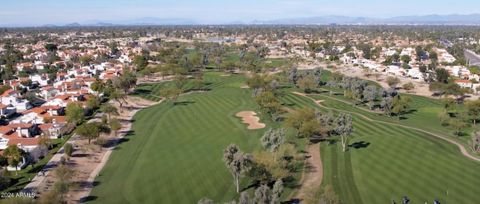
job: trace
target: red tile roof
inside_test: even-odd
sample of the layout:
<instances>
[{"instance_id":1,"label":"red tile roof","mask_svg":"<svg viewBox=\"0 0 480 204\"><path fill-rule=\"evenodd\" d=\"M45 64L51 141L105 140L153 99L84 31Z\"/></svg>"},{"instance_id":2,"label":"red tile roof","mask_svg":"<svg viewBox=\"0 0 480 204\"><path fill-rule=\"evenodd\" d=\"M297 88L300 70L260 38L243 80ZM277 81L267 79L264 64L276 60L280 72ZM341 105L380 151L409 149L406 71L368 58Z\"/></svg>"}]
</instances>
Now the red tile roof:
<instances>
[{"instance_id":1,"label":"red tile roof","mask_svg":"<svg viewBox=\"0 0 480 204\"><path fill-rule=\"evenodd\" d=\"M30 109L23 112L21 113L23 114L27 114L33 112L38 114L41 115L46 113L46 110L43 108L39 107L35 107L35 108Z\"/></svg>"},{"instance_id":2,"label":"red tile roof","mask_svg":"<svg viewBox=\"0 0 480 204\"><path fill-rule=\"evenodd\" d=\"M25 129L26 128L30 128L34 125L33 124L27 123L11 123L7 125L7 127L16 128L14 129L19 128Z\"/></svg>"},{"instance_id":3,"label":"red tile roof","mask_svg":"<svg viewBox=\"0 0 480 204\"><path fill-rule=\"evenodd\" d=\"M7 144L8 145L16 145L20 144L24 146L34 146L39 144L40 139L38 138L12 138L11 140L10 138Z\"/></svg>"},{"instance_id":4,"label":"red tile roof","mask_svg":"<svg viewBox=\"0 0 480 204\"><path fill-rule=\"evenodd\" d=\"M54 120L58 123L66 123L67 121L65 116L51 116L52 119L56 119Z\"/></svg>"},{"instance_id":5,"label":"red tile roof","mask_svg":"<svg viewBox=\"0 0 480 204\"><path fill-rule=\"evenodd\" d=\"M9 133L15 130L11 127L7 126L0 126L0 133L4 134L4 135Z\"/></svg>"},{"instance_id":6,"label":"red tile roof","mask_svg":"<svg viewBox=\"0 0 480 204\"><path fill-rule=\"evenodd\" d=\"M471 81L469 80L455 80L456 83L471 83Z\"/></svg>"},{"instance_id":7,"label":"red tile roof","mask_svg":"<svg viewBox=\"0 0 480 204\"><path fill-rule=\"evenodd\" d=\"M7 90L0 96L4 97L8 96L15 93L16 92L12 89L9 89Z\"/></svg>"},{"instance_id":8,"label":"red tile roof","mask_svg":"<svg viewBox=\"0 0 480 204\"><path fill-rule=\"evenodd\" d=\"M53 124L49 123L45 124L41 124L40 123L39 128L43 131L47 130L53 127Z\"/></svg>"}]
</instances>

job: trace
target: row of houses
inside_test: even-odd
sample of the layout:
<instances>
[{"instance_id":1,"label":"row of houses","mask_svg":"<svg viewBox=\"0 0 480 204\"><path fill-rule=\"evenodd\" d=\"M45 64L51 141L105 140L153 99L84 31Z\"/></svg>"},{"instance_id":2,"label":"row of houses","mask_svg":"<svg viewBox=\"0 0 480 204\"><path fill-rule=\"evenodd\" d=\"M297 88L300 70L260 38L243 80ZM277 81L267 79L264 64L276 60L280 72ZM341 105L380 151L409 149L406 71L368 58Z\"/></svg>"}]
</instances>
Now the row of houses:
<instances>
[{"instance_id":1,"label":"row of houses","mask_svg":"<svg viewBox=\"0 0 480 204\"><path fill-rule=\"evenodd\" d=\"M56 73L55 78L45 72L37 71L24 77L19 77L13 80L4 80L2 84L11 88L0 94L0 114L1 118L0 129L0 155L9 145L16 145L24 151L28 153L38 150L41 146L40 144L43 138L57 139L61 137L71 129L67 124L67 120L65 114L65 109L69 103L80 103L85 109L87 106L87 100L97 93L90 88L97 79L92 76L97 75L99 79L105 81L120 75L127 65L128 67L133 57L128 54L133 52L133 48L120 48L120 54L113 60L109 60L108 62L92 63L86 66L71 61L72 56L77 55L82 56L87 54L97 58L98 47L80 50L71 50L65 49L57 51L57 55L60 59L52 64L50 64L44 60L46 53L44 46L36 46L29 46L36 49L31 53L25 57L34 61L30 62L22 62L15 65L17 73L29 70L41 70L51 66L66 67L67 63L72 67ZM28 92L33 92L37 98L43 101L41 105L37 104L32 104L25 96L25 90ZM22 168L27 162L25 160L18 165L18 168ZM15 170L17 167L8 167L7 170ZM26 50L26 48L21 48L18 50Z\"/></svg>"},{"instance_id":2,"label":"row of houses","mask_svg":"<svg viewBox=\"0 0 480 204\"><path fill-rule=\"evenodd\" d=\"M416 59L416 51L412 48L404 48L400 53L395 49L388 49L384 48L382 51L382 57L378 60L372 60L353 57L359 54L354 52L354 55L345 54L340 58L343 63L357 65L376 72L383 73L387 75L412 78L413 80L423 81L429 75L420 71L420 65ZM471 89L475 92L480 91L480 75L471 72L468 67L459 65L446 65L441 67L448 71L449 75L456 77L455 83L462 87ZM409 62L407 70L402 66L393 64L389 65L383 65L381 62L385 57L394 55L398 54L401 56L406 55L413 59ZM448 51L444 49L434 48L438 55L438 61L443 64L450 64L456 61L455 57L448 53Z\"/></svg>"}]
</instances>

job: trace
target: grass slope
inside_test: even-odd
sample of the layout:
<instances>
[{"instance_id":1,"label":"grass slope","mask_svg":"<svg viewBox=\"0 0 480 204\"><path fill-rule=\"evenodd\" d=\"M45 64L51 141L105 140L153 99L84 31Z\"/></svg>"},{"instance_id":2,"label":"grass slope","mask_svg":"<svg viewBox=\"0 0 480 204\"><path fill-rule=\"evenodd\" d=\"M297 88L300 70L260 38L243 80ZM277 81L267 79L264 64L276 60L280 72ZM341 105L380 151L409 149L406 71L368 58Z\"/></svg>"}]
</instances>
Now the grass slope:
<instances>
[{"instance_id":1,"label":"grass slope","mask_svg":"<svg viewBox=\"0 0 480 204\"><path fill-rule=\"evenodd\" d=\"M403 195L408 195L414 203L433 202L433 199L438 199L443 203L477 203L480 199L480 189L475 187L480 184L477 174L480 170L480 163L472 161L461 155L457 147L423 133L396 126L368 121L356 115L353 115L355 132L350 144L354 144L358 148L352 147L347 153L342 152L340 145L323 143L321 147L322 159L324 166L324 184L331 184L344 203L389 203L394 198L398 203ZM294 107L307 106L320 109L317 105L307 98L291 94L287 94L281 101ZM347 111L358 109L322 96L324 106L337 108ZM378 119L378 115L361 112L374 119Z\"/></svg>"},{"instance_id":2,"label":"grass slope","mask_svg":"<svg viewBox=\"0 0 480 204\"><path fill-rule=\"evenodd\" d=\"M231 143L237 144L245 153L260 148L259 140L265 129L253 131L247 129L234 114L243 110L256 110L257 106L252 99L250 90L238 88L245 79L241 76L220 77L218 73L207 73L205 78L211 91L203 93L194 93L182 96L179 101L184 101L183 105L172 106L171 103L163 103L143 110L136 114L134 118L133 133L126 137L129 141L120 144L97 179L99 185L91 192L95 203L195 203L203 197L207 197L220 202L229 201L237 197L232 177L226 168L222 160L223 150ZM158 93L160 85L154 85L148 88L150 94ZM267 121L267 127L273 125ZM248 186L244 180L243 187Z\"/></svg>"}]
</instances>

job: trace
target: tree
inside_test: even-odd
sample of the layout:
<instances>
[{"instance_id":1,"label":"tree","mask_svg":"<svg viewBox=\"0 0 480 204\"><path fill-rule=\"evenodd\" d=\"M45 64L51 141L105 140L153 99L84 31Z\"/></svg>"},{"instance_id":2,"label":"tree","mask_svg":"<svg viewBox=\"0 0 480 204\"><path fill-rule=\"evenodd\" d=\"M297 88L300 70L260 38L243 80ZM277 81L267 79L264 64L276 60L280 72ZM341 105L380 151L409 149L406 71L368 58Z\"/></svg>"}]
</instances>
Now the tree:
<instances>
[{"instance_id":1,"label":"tree","mask_svg":"<svg viewBox=\"0 0 480 204\"><path fill-rule=\"evenodd\" d=\"M79 58L80 63L84 66L91 65L89 64L93 61L93 57L92 56L87 54L88 55L84 55Z\"/></svg>"},{"instance_id":2,"label":"tree","mask_svg":"<svg viewBox=\"0 0 480 204\"><path fill-rule=\"evenodd\" d=\"M66 156L71 157L73 153L74 149L72 144L71 143L67 143L64 145L64 149L65 155L68 155Z\"/></svg>"},{"instance_id":3,"label":"tree","mask_svg":"<svg viewBox=\"0 0 480 204\"><path fill-rule=\"evenodd\" d=\"M270 188L265 184L263 184L255 190L254 197L254 203L259 204L267 204L271 202L271 195Z\"/></svg>"},{"instance_id":4,"label":"tree","mask_svg":"<svg viewBox=\"0 0 480 204\"><path fill-rule=\"evenodd\" d=\"M244 154L236 145L232 144L231 143L224 151L223 159L226 165L233 177L235 182L236 188L236 192L239 193L240 191L240 178L244 176L244 174L250 170L251 168L251 156L248 154Z\"/></svg>"},{"instance_id":5,"label":"tree","mask_svg":"<svg viewBox=\"0 0 480 204\"><path fill-rule=\"evenodd\" d=\"M431 51L430 53L429 51L429 57L432 62L437 62L438 60L438 55L435 51Z\"/></svg>"},{"instance_id":6,"label":"tree","mask_svg":"<svg viewBox=\"0 0 480 204\"><path fill-rule=\"evenodd\" d=\"M248 86L253 89L260 89L264 90L268 88L267 87L269 83L269 81L266 76L259 74L254 73L249 79L248 77L247 84Z\"/></svg>"},{"instance_id":7,"label":"tree","mask_svg":"<svg viewBox=\"0 0 480 204\"><path fill-rule=\"evenodd\" d=\"M408 55L402 55L401 57L401 61L405 63L406 64L407 64L411 61L411 57Z\"/></svg>"},{"instance_id":8,"label":"tree","mask_svg":"<svg viewBox=\"0 0 480 204\"><path fill-rule=\"evenodd\" d=\"M58 49L57 45L50 43L49 43L45 45L45 49L50 52L55 52L57 49L58 51Z\"/></svg>"},{"instance_id":9,"label":"tree","mask_svg":"<svg viewBox=\"0 0 480 204\"><path fill-rule=\"evenodd\" d=\"M203 73L204 72L199 72L194 75L193 86L196 90L202 90L204 84Z\"/></svg>"},{"instance_id":10,"label":"tree","mask_svg":"<svg viewBox=\"0 0 480 204\"><path fill-rule=\"evenodd\" d=\"M113 88L113 91L112 89L110 93L109 91L109 98L110 100L114 100L119 103L119 107L122 108L123 106L124 101L126 104L126 102L125 98L126 94L115 88Z\"/></svg>"},{"instance_id":11,"label":"tree","mask_svg":"<svg viewBox=\"0 0 480 204\"><path fill-rule=\"evenodd\" d=\"M289 81L294 84L296 84L299 77L298 75L298 71L297 68L292 68L289 70L288 77Z\"/></svg>"},{"instance_id":12,"label":"tree","mask_svg":"<svg viewBox=\"0 0 480 204\"><path fill-rule=\"evenodd\" d=\"M398 95L394 97L392 101L392 107L391 112L396 115L397 115L400 120L400 116L405 113L408 110L409 106L410 101L411 103L411 98L407 96L402 96Z\"/></svg>"},{"instance_id":13,"label":"tree","mask_svg":"<svg viewBox=\"0 0 480 204\"><path fill-rule=\"evenodd\" d=\"M34 164L40 161L41 158L45 157L48 153L48 148L45 146L42 145L30 151L29 152L29 160L31 161L30 163L34 168Z\"/></svg>"},{"instance_id":14,"label":"tree","mask_svg":"<svg viewBox=\"0 0 480 204\"><path fill-rule=\"evenodd\" d=\"M298 80L297 84L299 88L304 89L302 90L306 93L308 93L310 92L316 88L317 88L318 84L315 83L315 80L313 76L309 75L303 77L299 80Z\"/></svg>"},{"instance_id":15,"label":"tree","mask_svg":"<svg viewBox=\"0 0 480 204\"><path fill-rule=\"evenodd\" d=\"M340 113L340 115L336 118L334 123L336 124L335 130L336 134L340 136L341 140L342 148L344 152L346 151L348 143L349 138L351 135L353 131L353 129L352 118L350 114Z\"/></svg>"},{"instance_id":16,"label":"tree","mask_svg":"<svg viewBox=\"0 0 480 204\"><path fill-rule=\"evenodd\" d=\"M426 56L426 52L424 50L421 46L416 46L415 50L416 56L418 61L420 61Z\"/></svg>"},{"instance_id":17,"label":"tree","mask_svg":"<svg viewBox=\"0 0 480 204\"><path fill-rule=\"evenodd\" d=\"M136 70L138 71L142 70L146 68L148 64L148 59L143 55L139 55L135 56L133 60L133 64L136 66Z\"/></svg>"},{"instance_id":18,"label":"tree","mask_svg":"<svg viewBox=\"0 0 480 204\"><path fill-rule=\"evenodd\" d=\"M88 143L90 144L92 139L95 139L99 137L100 133L100 124L97 122L93 122L89 123L85 123L76 128L76 133L82 137L88 139Z\"/></svg>"},{"instance_id":19,"label":"tree","mask_svg":"<svg viewBox=\"0 0 480 204\"><path fill-rule=\"evenodd\" d=\"M400 79L396 77L388 76L390 77L387 77L386 81L389 86L392 87L396 87L396 84L397 86L400 82Z\"/></svg>"},{"instance_id":20,"label":"tree","mask_svg":"<svg viewBox=\"0 0 480 204\"><path fill-rule=\"evenodd\" d=\"M58 193L60 196L60 200L62 200L63 201L65 196L68 192L70 187L70 181L73 176L74 173L72 169L71 169L67 166L63 164L60 164L54 171L55 176L59 179L58 180L54 185L54 191Z\"/></svg>"},{"instance_id":21,"label":"tree","mask_svg":"<svg viewBox=\"0 0 480 204\"><path fill-rule=\"evenodd\" d=\"M422 65L419 66L419 71L424 74L427 72L427 66L422 64Z\"/></svg>"},{"instance_id":22,"label":"tree","mask_svg":"<svg viewBox=\"0 0 480 204\"><path fill-rule=\"evenodd\" d=\"M66 109L66 117L68 122L74 124L78 124L82 122L84 120L85 116L83 108L81 105L81 104L74 102L76 103L68 103Z\"/></svg>"},{"instance_id":23,"label":"tree","mask_svg":"<svg viewBox=\"0 0 480 204\"><path fill-rule=\"evenodd\" d=\"M373 109L375 104L375 101L377 97L377 87L372 85L368 85L363 92L363 100L367 102L367 106L371 109Z\"/></svg>"},{"instance_id":24,"label":"tree","mask_svg":"<svg viewBox=\"0 0 480 204\"><path fill-rule=\"evenodd\" d=\"M113 131L114 131L115 137L117 136L118 132L121 128L122 127L121 124L118 119L111 119L109 122L110 129Z\"/></svg>"},{"instance_id":25,"label":"tree","mask_svg":"<svg viewBox=\"0 0 480 204\"><path fill-rule=\"evenodd\" d=\"M406 90L408 92L414 89L415 87L413 83L412 82L408 82L410 83L407 83L402 86L404 90Z\"/></svg>"},{"instance_id":26,"label":"tree","mask_svg":"<svg viewBox=\"0 0 480 204\"><path fill-rule=\"evenodd\" d=\"M251 204L250 198L248 192L245 191L241 193L240 196L238 204Z\"/></svg>"},{"instance_id":27,"label":"tree","mask_svg":"<svg viewBox=\"0 0 480 204\"><path fill-rule=\"evenodd\" d=\"M461 136L462 132L462 128L463 129L469 126L468 125L468 124L464 122L461 118L453 118L449 120L449 127L450 125L453 129L454 127L454 135Z\"/></svg>"},{"instance_id":28,"label":"tree","mask_svg":"<svg viewBox=\"0 0 480 204\"><path fill-rule=\"evenodd\" d=\"M90 88L97 93L97 96L102 92L105 90L106 86L101 80L97 80L91 84Z\"/></svg>"},{"instance_id":29,"label":"tree","mask_svg":"<svg viewBox=\"0 0 480 204\"><path fill-rule=\"evenodd\" d=\"M272 116L276 115L281 109L281 105L280 101L276 98L273 92L269 91L263 91L262 93L255 98L255 100L259 106L269 114Z\"/></svg>"},{"instance_id":30,"label":"tree","mask_svg":"<svg viewBox=\"0 0 480 204\"><path fill-rule=\"evenodd\" d=\"M53 147L53 143L49 136L50 135L44 134L42 134L39 138L39 142L38 142L40 146L43 146L49 149L51 149Z\"/></svg>"},{"instance_id":31,"label":"tree","mask_svg":"<svg viewBox=\"0 0 480 204\"><path fill-rule=\"evenodd\" d=\"M179 74L175 75L175 76L173 81L175 85L175 86L177 89L181 89L183 90L188 81L187 77L183 75Z\"/></svg>"},{"instance_id":32,"label":"tree","mask_svg":"<svg viewBox=\"0 0 480 204\"><path fill-rule=\"evenodd\" d=\"M267 149L271 152L276 152L281 145L285 142L285 129L281 128L276 130L270 129L264 133L264 134L261 139L261 144Z\"/></svg>"},{"instance_id":33,"label":"tree","mask_svg":"<svg viewBox=\"0 0 480 204\"><path fill-rule=\"evenodd\" d=\"M480 117L480 100L476 100L472 101L467 101L465 104L465 106L467 110L468 115L472 118L473 122L473 125L477 125L476 124L477 119Z\"/></svg>"},{"instance_id":34,"label":"tree","mask_svg":"<svg viewBox=\"0 0 480 204\"><path fill-rule=\"evenodd\" d=\"M445 85L444 86L444 94L448 96L450 95L455 96L455 97L459 102L458 98L464 94L465 94L466 90L461 88L458 84L454 83L449 83Z\"/></svg>"},{"instance_id":35,"label":"tree","mask_svg":"<svg viewBox=\"0 0 480 204\"><path fill-rule=\"evenodd\" d=\"M457 103L456 103L455 99L451 98L444 98L441 100L444 108L444 112L456 112L457 107Z\"/></svg>"},{"instance_id":36,"label":"tree","mask_svg":"<svg viewBox=\"0 0 480 204\"><path fill-rule=\"evenodd\" d=\"M306 107L296 111L288 116L286 122L287 126L291 127L297 130L297 134L298 136L302 136L306 138L310 138L314 135L318 133L319 134L323 133L321 127L322 129L322 127L319 122L316 118L315 111L310 108Z\"/></svg>"},{"instance_id":37,"label":"tree","mask_svg":"<svg viewBox=\"0 0 480 204\"><path fill-rule=\"evenodd\" d=\"M438 69L435 70L437 83L438 82L445 83L448 83L449 74L448 71L442 68Z\"/></svg>"},{"instance_id":38,"label":"tree","mask_svg":"<svg viewBox=\"0 0 480 204\"><path fill-rule=\"evenodd\" d=\"M128 94L129 90L136 86L137 79L135 74L127 70L125 70L122 75L113 79L112 82L113 86L118 89L123 90L124 94Z\"/></svg>"},{"instance_id":39,"label":"tree","mask_svg":"<svg viewBox=\"0 0 480 204\"><path fill-rule=\"evenodd\" d=\"M107 114L109 120L111 119L111 115L119 115L118 109L113 105L109 103L107 103L103 104L100 108L100 109L103 113Z\"/></svg>"},{"instance_id":40,"label":"tree","mask_svg":"<svg viewBox=\"0 0 480 204\"><path fill-rule=\"evenodd\" d=\"M22 150L16 145L9 145L3 152L3 157L4 155L7 159L7 161L10 166L14 166L16 170L16 176L18 173L18 166L22 159Z\"/></svg>"},{"instance_id":41,"label":"tree","mask_svg":"<svg viewBox=\"0 0 480 204\"><path fill-rule=\"evenodd\" d=\"M175 87L169 87L162 90L161 91L161 95L167 99L167 100L171 100L173 103L173 105L176 105L176 102L178 98L183 92L183 90Z\"/></svg>"},{"instance_id":42,"label":"tree","mask_svg":"<svg viewBox=\"0 0 480 204\"><path fill-rule=\"evenodd\" d=\"M472 148L475 152L479 152L480 150L480 131L476 131L472 134L471 139L472 141L471 142Z\"/></svg>"},{"instance_id":43,"label":"tree","mask_svg":"<svg viewBox=\"0 0 480 204\"><path fill-rule=\"evenodd\" d=\"M100 105L100 99L96 96L91 96L91 97L87 99L87 107L88 109L93 110L97 109Z\"/></svg>"},{"instance_id":44,"label":"tree","mask_svg":"<svg viewBox=\"0 0 480 204\"><path fill-rule=\"evenodd\" d=\"M280 199L283 192L283 181L280 179L276 181L273 187L272 192L271 200L271 204L281 204Z\"/></svg>"}]
</instances>

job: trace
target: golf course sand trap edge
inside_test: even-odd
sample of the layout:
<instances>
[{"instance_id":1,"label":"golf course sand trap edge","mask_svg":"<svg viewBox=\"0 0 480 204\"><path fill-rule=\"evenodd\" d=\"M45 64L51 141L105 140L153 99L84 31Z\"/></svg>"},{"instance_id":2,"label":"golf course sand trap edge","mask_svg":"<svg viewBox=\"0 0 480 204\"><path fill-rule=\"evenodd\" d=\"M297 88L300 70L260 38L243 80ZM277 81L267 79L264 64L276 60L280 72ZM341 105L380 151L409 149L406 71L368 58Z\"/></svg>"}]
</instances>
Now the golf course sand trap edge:
<instances>
[{"instance_id":1,"label":"golf course sand trap edge","mask_svg":"<svg viewBox=\"0 0 480 204\"><path fill-rule=\"evenodd\" d=\"M261 129L265 127L266 126L265 124L260 122L260 119L255 112L251 111L241 111L236 114L236 117L242 118L242 122L249 125L248 126L247 129L253 130L254 129Z\"/></svg>"}]
</instances>

